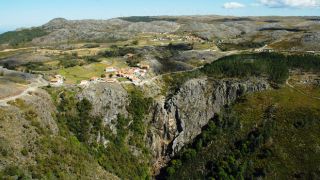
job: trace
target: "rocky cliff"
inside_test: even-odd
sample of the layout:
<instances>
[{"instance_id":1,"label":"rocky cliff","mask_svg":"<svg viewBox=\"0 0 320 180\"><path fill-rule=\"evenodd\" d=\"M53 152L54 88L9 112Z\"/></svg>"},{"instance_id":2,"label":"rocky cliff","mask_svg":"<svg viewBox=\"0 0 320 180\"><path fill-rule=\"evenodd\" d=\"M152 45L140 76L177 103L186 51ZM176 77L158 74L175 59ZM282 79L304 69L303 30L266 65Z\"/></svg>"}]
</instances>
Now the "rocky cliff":
<instances>
[{"instance_id":1,"label":"rocky cliff","mask_svg":"<svg viewBox=\"0 0 320 180\"><path fill-rule=\"evenodd\" d=\"M126 117L128 114L126 107L128 104L128 95L126 90L119 84L114 84L96 83L98 84L93 84L85 88L77 95L80 100L85 98L89 100L93 105L93 109L90 115L98 117L103 117L104 124L110 127L114 134L117 132L115 126L117 122L117 115L123 115Z\"/></svg>"},{"instance_id":2,"label":"rocky cliff","mask_svg":"<svg viewBox=\"0 0 320 180\"><path fill-rule=\"evenodd\" d=\"M155 100L154 104L144 122L148 125L146 137L147 148L151 150L153 167L157 170L179 151L182 147L191 142L195 137L201 133L201 130L216 113L219 113L224 106L233 103L238 97L248 93L266 90L270 87L266 79L257 79L239 80L235 79L215 80L211 80L207 78L201 78L197 79L192 79L188 81L172 96L168 98L161 96ZM99 116L103 117L104 123L107 127L108 125L115 135L117 132L117 116L122 115L129 116L126 108L129 103L129 97L127 92L120 84L112 84L98 83L85 88L77 95L79 99L87 98L93 105L93 109L91 113L94 116ZM145 95L154 97L162 91L153 89L161 84L159 81L157 84L153 84L151 90L146 84L143 90L146 91Z\"/></svg>"},{"instance_id":3,"label":"rocky cliff","mask_svg":"<svg viewBox=\"0 0 320 180\"><path fill-rule=\"evenodd\" d=\"M252 79L248 80L210 80L206 78L202 78L200 79L193 79L186 82L174 96L164 101L159 101L156 103L152 113L151 127L148 134L148 140L149 146L153 153L155 169L159 168L168 158L173 156L185 145L191 142L195 137L201 133L201 128L205 126L211 118L213 118L215 114L220 112L224 105L227 105L233 102L239 97L247 93L265 90L269 88L269 83L265 80L256 80Z\"/></svg>"}]
</instances>

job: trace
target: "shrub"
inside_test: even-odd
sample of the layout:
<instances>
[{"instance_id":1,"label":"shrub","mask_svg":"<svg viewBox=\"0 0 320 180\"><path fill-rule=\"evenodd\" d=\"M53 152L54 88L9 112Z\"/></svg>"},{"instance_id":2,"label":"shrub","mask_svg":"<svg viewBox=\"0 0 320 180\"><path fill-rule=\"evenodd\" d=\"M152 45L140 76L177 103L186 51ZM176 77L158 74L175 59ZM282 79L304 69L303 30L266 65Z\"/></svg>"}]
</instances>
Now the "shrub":
<instances>
[{"instance_id":1,"label":"shrub","mask_svg":"<svg viewBox=\"0 0 320 180\"><path fill-rule=\"evenodd\" d=\"M28 151L26 148L23 148L21 151L21 153L23 156L27 156L29 152Z\"/></svg>"}]
</instances>

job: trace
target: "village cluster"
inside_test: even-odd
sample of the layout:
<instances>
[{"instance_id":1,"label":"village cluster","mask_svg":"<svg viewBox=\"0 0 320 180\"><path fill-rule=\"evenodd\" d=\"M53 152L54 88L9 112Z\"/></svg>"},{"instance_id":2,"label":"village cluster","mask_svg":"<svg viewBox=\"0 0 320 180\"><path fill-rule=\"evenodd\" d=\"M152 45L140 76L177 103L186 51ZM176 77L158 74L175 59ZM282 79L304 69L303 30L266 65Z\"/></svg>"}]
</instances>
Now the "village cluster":
<instances>
[{"instance_id":1,"label":"village cluster","mask_svg":"<svg viewBox=\"0 0 320 180\"><path fill-rule=\"evenodd\" d=\"M91 83L105 82L106 83L114 83L119 82L119 78L124 78L136 85L138 85L146 75L151 66L143 64L138 64L138 67L118 68L120 69L113 67L107 67L105 70L105 74L101 77L91 77L90 80L82 80L79 85L82 86L86 86L90 84ZM64 77L60 75L55 75L53 79L50 80L50 85L53 86L59 86L63 85L64 81Z\"/></svg>"}]
</instances>

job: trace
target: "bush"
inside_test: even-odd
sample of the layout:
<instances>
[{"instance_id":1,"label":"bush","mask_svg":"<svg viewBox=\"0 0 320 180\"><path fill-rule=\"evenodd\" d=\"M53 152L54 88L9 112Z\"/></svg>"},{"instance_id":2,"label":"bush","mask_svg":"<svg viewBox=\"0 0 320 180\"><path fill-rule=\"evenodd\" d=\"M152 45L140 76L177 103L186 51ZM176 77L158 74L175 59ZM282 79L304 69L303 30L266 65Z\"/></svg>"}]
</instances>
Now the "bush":
<instances>
[{"instance_id":1,"label":"bush","mask_svg":"<svg viewBox=\"0 0 320 180\"><path fill-rule=\"evenodd\" d=\"M169 176L173 176L171 175L175 174L175 169L172 167L168 167L166 170L166 171L168 175Z\"/></svg>"},{"instance_id":2,"label":"bush","mask_svg":"<svg viewBox=\"0 0 320 180\"><path fill-rule=\"evenodd\" d=\"M187 149L185 152L184 151L182 156L183 160L187 161L191 160L196 157L197 152L195 151L197 150L192 149Z\"/></svg>"},{"instance_id":3,"label":"bush","mask_svg":"<svg viewBox=\"0 0 320 180\"><path fill-rule=\"evenodd\" d=\"M82 47L85 48L96 48L101 46L98 44L86 44Z\"/></svg>"},{"instance_id":4,"label":"bush","mask_svg":"<svg viewBox=\"0 0 320 180\"><path fill-rule=\"evenodd\" d=\"M23 148L21 151L21 153L23 156L27 156L29 152L28 151L26 148Z\"/></svg>"},{"instance_id":5,"label":"bush","mask_svg":"<svg viewBox=\"0 0 320 180\"><path fill-rule=\"evenodd\" d=\"M100 56L86 56L85 59L86 62L91 63L97 62L101 62L100 58L98 57Z\"/></svg>"},{"instance_id":6,"label":"bush","mask_svg":"<svg viewBox=\"0 0 320 180\"><path fill-rule=\"evenodd\" d=\"M24 172L17 166L9 166L5 168L1 174L0 172L0 177L1 175L5 177L8 176L6 177L10 176L8 177L16 176L18 180L19 179L23 179L25 176Z\"/></svg>"},{"instance_id":7,"label":"bush","mask_svg":"<svg viewBox=\"0 0 320 180\"><path fill-rule=\"evenodd\" d=\"M138 40L134 40L132 43L132 45L138 45L139 43L139 41Z\"/></svg>"}]
</instances>

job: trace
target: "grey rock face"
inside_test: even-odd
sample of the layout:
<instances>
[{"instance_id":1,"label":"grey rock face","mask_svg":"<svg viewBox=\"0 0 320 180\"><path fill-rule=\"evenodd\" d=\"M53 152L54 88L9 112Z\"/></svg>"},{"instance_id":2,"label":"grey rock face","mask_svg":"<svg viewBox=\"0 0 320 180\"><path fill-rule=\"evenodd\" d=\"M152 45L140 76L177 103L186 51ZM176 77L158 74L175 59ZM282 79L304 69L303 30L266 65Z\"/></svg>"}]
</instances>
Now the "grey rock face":
<instances>
[{"instance_id":1,"label":"grey rock face","mask_svg":"<svg viewBox=\"0 0 320 180\"><path fill-rule=\"evenodd\" d=\"M85 98L89 100L93 105L93 109L90 115L96 116L103 117L104 123L110 126L114 133L116 133L115 125L117 118L119 114L127 116L127 112L126 107L128 103L128 95L125 89L119 84L114 84L99 83L95 84L92 84L88 87L83 90L79 95L78 93L78 98L81 99Z\"/></svg>"},{"instance_id":2,"label":"grey rock face","mask_svg":"<svg viewBox=\"0 0 320 180\"><path fill-rule=\"evenodd\" d=\"M168 99L158 97L153 107L150 111L150 116L146 117L146 123L149 123L146 138L147 147L151 150L152 156L152 162L156 170L166 163L170 158L180 151L182 147L191 142L195 137L201 133L201 130L215 114L220 112L224 105L232 103L239 97L247 93L265 90L269 88L269 83L265 80L258 79L240 80L231 79L223 80L209 80L206 78L193 79L186 82L175 95ZM79 99L87 98L93 105L93 109L91 113L94 116L99 116L103 117L105 124L110 127L115 135L117 132L116 126L117 120L117 115L121 114L127 116L128 114L126 107L129 102L128 94L124 88L119 84L114 84L99 83L92 84L77 95Z\"/></svg>"},{"instance_id":3,"label":"grey rock face","mask_svg":"<svg viewBox=\"0 0 320 180\"><path fill-rule=\"evenodd\" d=\"M193 79L185 83L178 92L178 93L168 100L156 104L153 114L152 127L149 139L149 145L152 150L153 154L156 158L155 162L156 166L163 161L163 157L170 157L176 154L182 147L190 142L194 138L201 133L201 128L207 124L208 122L215 114L220 112L222 107L233 102L238 97L247 93L265 90L269 88L269 83L265 80L223 80L211 81L205 78L200 79Z\"/></svg>"}]
</instances>

